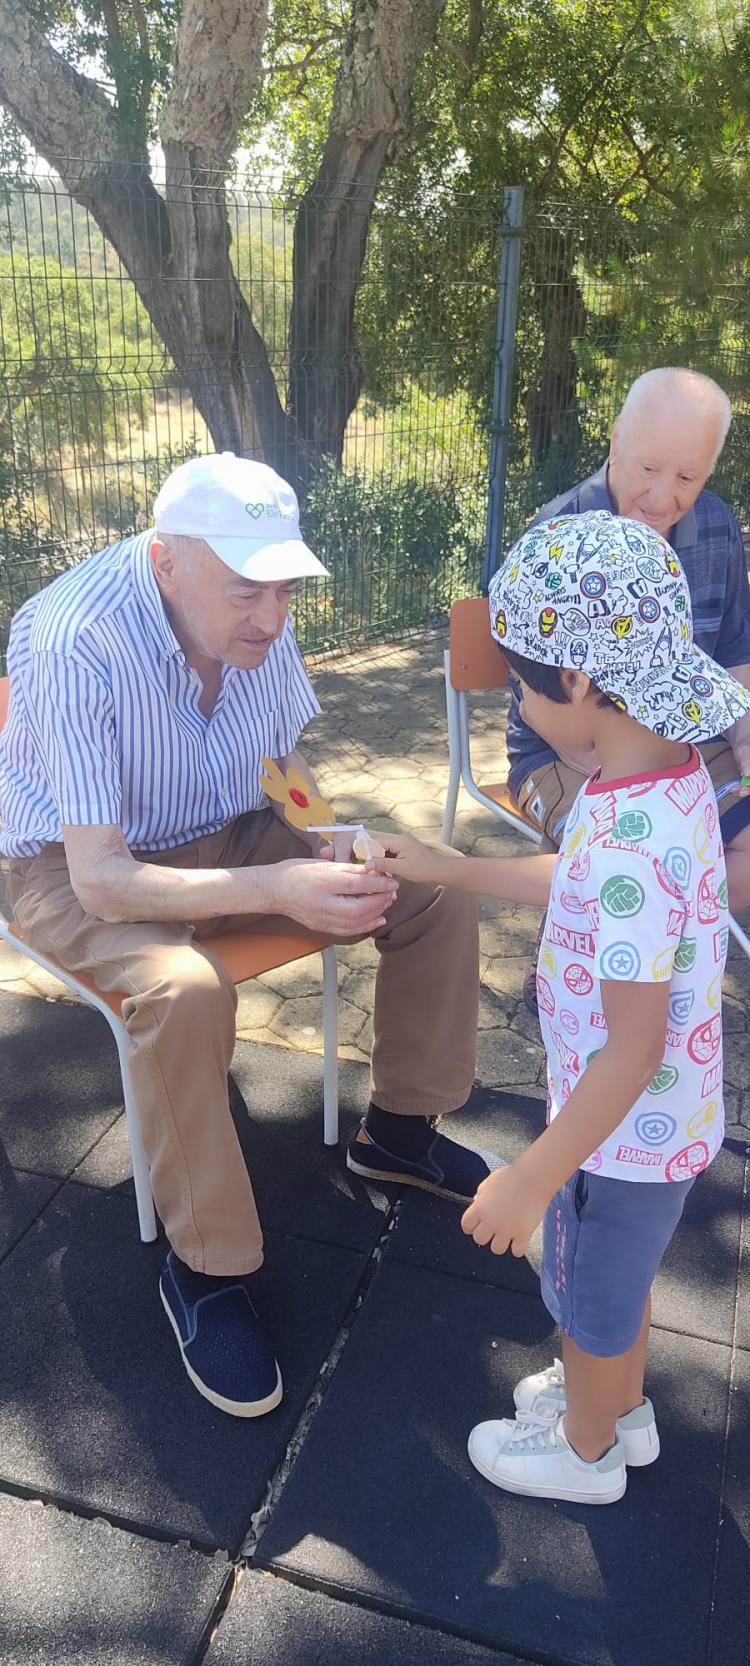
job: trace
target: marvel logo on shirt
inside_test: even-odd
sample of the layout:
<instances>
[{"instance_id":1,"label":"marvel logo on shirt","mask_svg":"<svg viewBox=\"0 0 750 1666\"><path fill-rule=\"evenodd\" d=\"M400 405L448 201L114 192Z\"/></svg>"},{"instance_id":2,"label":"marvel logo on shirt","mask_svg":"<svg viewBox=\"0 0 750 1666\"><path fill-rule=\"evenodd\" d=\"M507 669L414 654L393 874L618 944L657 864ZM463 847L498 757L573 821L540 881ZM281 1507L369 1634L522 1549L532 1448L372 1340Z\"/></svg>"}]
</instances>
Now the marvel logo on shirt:
<instances>
[{"instance_id":1,"label":"marvel logo on shirt","mask_svg":"<svg viewBox=\"0 0 750 1666\"><path fill-rule=\"evenodd\" d=\"M663 1062L647 1088L615 1131L583 1165L588 1171L627 1180L666 1182L690 1179L706 1167L719 1150L724 1134L721 984L728 943L727 883L716 801L710 779L696 751L692 750L688 762L677 770L600 783L595 776L581 790L570 812L555 868L537 974L538 1005L548 1064L548 1110L550 1121L560 1112L590 1061L607 1039L601 988L602 981L669 982L669 1011Z\"/></svg>"}]
</instances>

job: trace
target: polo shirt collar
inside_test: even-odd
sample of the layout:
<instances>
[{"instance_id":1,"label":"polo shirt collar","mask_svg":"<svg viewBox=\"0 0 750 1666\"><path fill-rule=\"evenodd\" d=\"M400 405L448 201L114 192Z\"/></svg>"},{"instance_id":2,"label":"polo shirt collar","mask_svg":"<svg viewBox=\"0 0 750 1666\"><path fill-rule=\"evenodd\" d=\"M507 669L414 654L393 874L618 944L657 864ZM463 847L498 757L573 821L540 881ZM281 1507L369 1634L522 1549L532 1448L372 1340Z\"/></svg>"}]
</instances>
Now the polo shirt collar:
<instances>
[{"instance_id":1,"label":"polo shirt collar","mask_svg":"<svg viewBox=\"0 0 750 1666\"><path fill-rule=\"evenodd\" d=\"M698 523L694 505L672 528L669 539L670 544L677 551L686 547L695 545L698 541Z\"/></svg>"},{"instance_id":2,"label":"polo shirt collar","mask_svg":"<svg viewBox=\"0 0 750 1666\"><path fill-rule=\"evenodd\" d=\"M171 658L184 653L170 625L153 571L149 551L156 529L151 529L135 541L132 567L134 588L141 611L154 644L163 657Z\"/></svg>"},{"instance_id":3,"label":"polo shirt collar","mask_svg":"<svg viewBox=\"0 0 750 1666\"><path fill-rule=\"evenodd\" d=\"M608 488L608 458L601 469L595 474L582 483L579 494L580 511L595 510L606 510L615 515L616 511Z\"/></svg>"}]
</instances>

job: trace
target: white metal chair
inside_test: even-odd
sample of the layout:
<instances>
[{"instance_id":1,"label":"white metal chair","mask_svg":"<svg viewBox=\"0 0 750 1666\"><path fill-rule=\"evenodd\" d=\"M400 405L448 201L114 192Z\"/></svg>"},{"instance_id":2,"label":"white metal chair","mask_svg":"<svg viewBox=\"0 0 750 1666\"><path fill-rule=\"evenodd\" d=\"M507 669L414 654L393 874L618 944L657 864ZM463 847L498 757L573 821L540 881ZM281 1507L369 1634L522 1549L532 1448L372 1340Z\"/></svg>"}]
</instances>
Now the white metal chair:
<instances>
[{"instance_id":1,"label":"white metal chair","mask_svg":"<svg viewBox=\"0 0 750 1666\"><path fill-rule=\"evenodd\" d=\"M507 687L507 666L499 646L491 635L487 598L475 597L454 602L450 611L449 647L444 654L446 701L449 748L449 778L441 837L446 844L452 841L459 787L462 783L471 796L492 813L516 828L536 844L541 842L541 833L514 803L504 783L477 783L473 773L471 759L469 694ZM743 952L750 958L750 939L730 914L729 930Z\"/></svg>"},{"instance_id":2,"label":"white metal chair","mask_svg":"<svg viewBox=\"0 0 750 1666\"><path fill-rule=\"evenodd\" d=\"M336 949L319 940L296 936L241 932L203 939L203 944L219 958L236 984L320 951L323 963L324 1047L323 1092L324 1144L336 1145L338 1137L338 1003ZM86 972L70 973L50 957L41 954L24 941L19 926L0 911L0 937L65 984L104 1016L111 1028L118 1050L141 1238L144 1243L155 1240L157 1231L148 1165L142 1142L137 1104L130 1067L131 1042L121 1014L122 995L101 993ZM10 695L9 678L0 678L0 730L7 716Z\"/></svg>"}]
</instances>

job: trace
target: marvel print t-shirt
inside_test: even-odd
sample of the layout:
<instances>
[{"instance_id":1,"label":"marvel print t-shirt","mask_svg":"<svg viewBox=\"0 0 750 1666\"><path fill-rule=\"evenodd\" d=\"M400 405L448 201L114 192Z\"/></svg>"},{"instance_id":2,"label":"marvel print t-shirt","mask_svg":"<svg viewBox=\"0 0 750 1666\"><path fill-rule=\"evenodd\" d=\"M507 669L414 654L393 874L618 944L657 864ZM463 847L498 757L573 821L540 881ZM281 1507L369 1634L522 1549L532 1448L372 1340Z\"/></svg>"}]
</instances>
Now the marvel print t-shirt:
<instances>
[{"instance_id":1,"label":"marvel print t-shirt","mask_svg":"<svg viewBox=\"0 0 750 1666\"><path fill-rule=\"evenodd\" d=\"M595 776L582 788L570 812L555 869L537 975L539 1015L547 1054L550 1118L557 1116L591 1059L607 1039L600 984L604 981L670 982L669 1016L663 1064L619 1127L583 1165L589 1171L628 1180L665 1182L689 1179L707 1166L721 1146L723 1133L721 981L728 941L726 873L713 786L696 751L679 770L600 783Z\"/></svg>"}]
</instances>

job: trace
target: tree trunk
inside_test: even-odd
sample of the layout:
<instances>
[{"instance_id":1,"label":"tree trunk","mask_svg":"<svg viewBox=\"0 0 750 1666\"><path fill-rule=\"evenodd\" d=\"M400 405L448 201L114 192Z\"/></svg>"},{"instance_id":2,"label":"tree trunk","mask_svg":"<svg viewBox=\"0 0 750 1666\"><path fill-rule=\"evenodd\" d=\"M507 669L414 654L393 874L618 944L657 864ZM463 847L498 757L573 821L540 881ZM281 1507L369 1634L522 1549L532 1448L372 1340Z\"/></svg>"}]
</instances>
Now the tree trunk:
<instances>
[{"instance_id":1,"label":"tree trunk","mask_svg":"<svg viewBox=\"0 0 750 1666\"><path fill-rule=\"evenodd\" d=\"M383 169L407 139L411 125L411 93L417 68L434 41L446 0L354 0L351 23L342 54L327 141L316 179L300 204L295 229L293 264L293 304L290 325L290 409L305 445L340 462L346 425L360 392L362 371L354 333L354 313L372 212Z\"/></svg>"},{"instance_id":2,"label":"tree trunk","mask_svg":"<svg viewBox=\"0 0 750 1666\"><path fill-rule=\"evenodd\" d=\"M137 166L99 172L90 181L79 174L75 196L91 213L126 267L156 329L208 428L216 450L230 450L266 461L292 481L307 474L298 457L293 425L283 410L265 346L253 323L233 271L229 254L230 240L223 189L217 180L209 188L168 184L166 201L156 190L145 168Z\"/></svg>"},{"instance_id":3,"label":"tree trunk","mask_svg":"<svg viewBox=\"0 0 750 1666\"><path fill-rule=\"evenodd\" d=\"M542 468L553 449L559 456L561 468L574 470L582 440L576 401L578 367L573 341L585 333L587 317L585 305L574 269L575 254L565 233L545 228L543 232L530 235L526 242L528 268L534 287L544 340L539 371L534 386L528 390L524 401L529 428L532 457L535 468Z\"/></svg>"},{"instance_id":4,"label":"tree trunk","mask_svg":"<svg viewBox=\"0 0 750 1666\"><path fill-rule=\"evenodd\" d=\"M53 48L23 0L0 0L0 97L38 152L52 164L75 199L89 210L120 257L218 449L231 449L265 459L302 490L321 452L340 460L346 423L359 393L361 370L354 337L354 310L373 205L384 166L404 143L411 126L411 91L419 63L434 41L446 0L355 0L334 97L329 133L317 179L300 206L295 236L289 412L282 407L269 358L233 272L223 180L260 75L268 0L183 0L175 45L170 89L161 111L160 130L166 161L166 191L162 198L150 175L144 111L123 113Z\"/></svg>"},{"instance_id":5,"label":"tree trunk","mask_svg":"<svg viewBox=\"0 0 750 1666\"><path fill-rule=\"evenodd\" d=\"M265 17L264 0L185 0L175 51L175 76L161 118L167 167L166 192L160 196L151 178L145 141L138 146L131 128L123 130L117 112L94 84L69 66L39 31L20 0L0 0L0 97L37 150L55 167L67 189L92 215L119 256L206 424L217 449L231 449L269 462L294 483L304 482L308 471L298 453L294 424L282 408L268 356L233 272L223 181L228 159L259 72Z\"/></svg>"}]
</instances>

